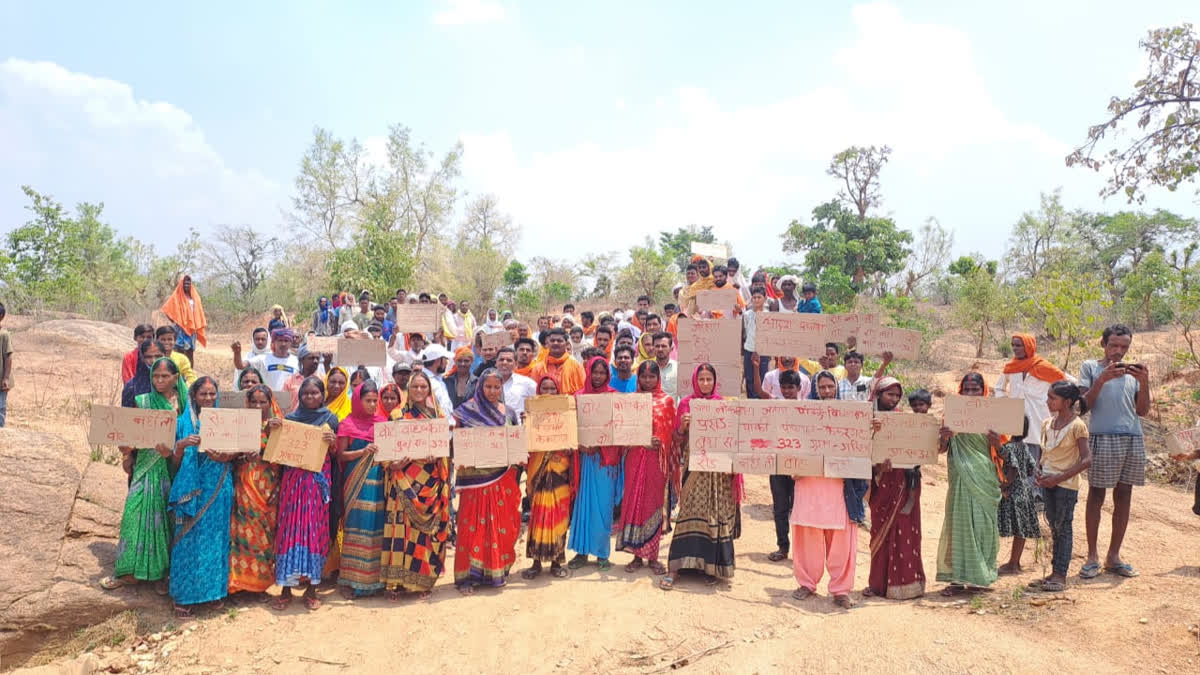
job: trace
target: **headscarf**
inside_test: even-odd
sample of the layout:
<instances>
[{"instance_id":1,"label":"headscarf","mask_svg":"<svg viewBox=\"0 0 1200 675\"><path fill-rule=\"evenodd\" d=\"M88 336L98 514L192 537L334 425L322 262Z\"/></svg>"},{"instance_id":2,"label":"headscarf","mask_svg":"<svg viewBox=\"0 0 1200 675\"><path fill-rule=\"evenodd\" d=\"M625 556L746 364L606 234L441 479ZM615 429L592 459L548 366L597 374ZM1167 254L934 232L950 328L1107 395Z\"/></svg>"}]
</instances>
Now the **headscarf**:
<instances>
[{"instance_id":1,"label":"headscarf","mask_svg":"<svg viewBox=\"0 0 1200 675\"><path fill-rule=\"evenodd\" d=\"M814 400L821 400L818 391L818 383L821 378L827 378L833 380L835 387L835 396L833 400L840 400L840 388L837 387L837 378L829 369L824 369L815 373L811 379L811 388L809 394L809 399Z\"/></svg>"},{"instance_id":2,"label":"headscarf","mask_svg":"<svg viewBox=\"0 0 1200 675\"><path fill-rule=\"evenodd\" d=\"M319 320L321 324L327 324L329 321L329 300L325 297L320 297L318 301Z\"/></svg>"},{"instance_id":3,"label":"headscarf","mask_svg":"<svg viewBox=\"0 0 1200 675\"><path fill-rule=\"evenodd\" d=\"M876 402L875 409L878 410L878 398L881 393L887 389L893 387L900 387L901 391L901 398L903 398L903 388L899 380L891 376L885 376L878 380L869 395L868 400L872 402Z\"/></svg>"},{"instance_id":4,"label":"headscarf","mask_svg":"<svg viewBox=\"0 0 1200 675\"><path fill-rule=\"evenodd\" d=\"M272 340L287 340L294 343L295 337L295 332L290 328L281 328L271 331L271 336Z\"/></svg>"},{"instance_id":5,"label":"headscarf","mask_svg":"<svg viewBox=\"0 0 1200 675\"><path fill-rule=\"evenodd\" d=\"M285 419L315 426L328 425L330 429L336 432L340 421L337 415L326 406L322 405L316 408L305 408L303 401L303 391L307 385L311 383L316 385L324 398L326 392L324 382L318 377L312 376L305 379L298 388L296 397L299 406L294 411L286 415Z\"/></svg>"},{"instance_id":6,"label":"headscarf","mask_svg":"<svg viewBox=\"0 0 1200 675\"><path fill-rule=\"evenodd\" d=\"M191 275L184 275L179 281L174 291L162 305L161 310L169 319L185 331L186 335L195 336L200 345L207 346L206 333L207 324L201 298L194 284L191 285L191 295L184 294L183 285L185 280L191 282Z\"/></svg>"},{"instance_id":7,"label":"headscarf","mask_svg":"<svg viewBox=\"0 0 1200 675\"><path fill-rule=\"evenodd\" d=\"M189 409L189 398L187 386L182 375L178 373L178 368L169 357L159 357L148 370L151 374L161 363L169 363L177 375L176 388L177 399L175 407L153 386L144 394L147 404L144 408L159 410L175 410L177 415L181 415Z\"/></svg>"},{"instance_id":8,"label":"headscarf","mask_svg":"<svg viewBox=\"0 0 1200 675\"><path fill-rule=\"evenodd\" d=\"M347 386L337 398L332 401L326 401L326 407L340 420L344 419L352 412L352 404L350 398L350 390L349 385L350 377L349 372L343 367L337 366L332 368L326 375L324 382L325 391L328 391L328 380L335 372L339 372L346 378Z\"/></svg>"},{"instance_id":9,"label":"headscarf","mask_svg":"<svg viewBox=\"0 0 1200 675\"><path fill-rule=\"evenodd\" d=\"M487 400L483 384L488 377L501 377L498 371L494 368L488 368L479 377L479 382L472 397L456 408L453 413L458 425L467 428L485 426L504 426L507 421L506 413L501 411L497 405Z\"/></svg>"},{"instance_id":10,"label":"headscarf","mask_svg":"<svg viewBox=\"0 0 1200 675\"><path fill-rule=\"evenodd\" d=\"M1025 373L1041 381L1052 383L1066 378L1065 372L1045 359L1036 355L1036 339L1032 334L1018 333L1013 336L1020 339L1024 347L1026 358L1022 359L1013 358L1003 368L1004 374Z\"/></svg>"},{"instance_id":11,"label":"headscarf","mask_svg":"<svg viewBox=\"0 0 1200 675\"><path fill-rule=\"evenodd\" d=\"M486 320L482 328L489 334L498 332L504 329L503 323L497 318L490 318L497 313L495 309L488 309L485 315Z\"/></svg>"},{"instance_id":12,"label":"headscarf","mask_svg":"<svg viewBox=\"0 0 1200 675\"><path fill-rule=\"evenodd\" d=\"M722 400L722 398L718 393L718 385L715 375L715 367L708 363L697 364L692 375L692 388L693 394L684 397L679 403L677 410L676 430L678 430L682 419L684 415L690 413L690 404L693 399L716 400ZM706 367L714 373L714 382L712 392L706 396L701 394L698 382L698 375L701 369Z\"/></svg>"},{"instance_id":13,"label":"headscarf","mask_svg":"<svg viewBox=\"0 0 1200 675\"><path fill-rule=\"evenodd\" d=\"M470 370L474 367L476 356L471 345L465 345L456 349L453 355L452 365L443 376L445 380L455 375L457 371L457 359L464 357L472 357L472 366L468 370L468 375L470 374Z\"/></svg>"},{"instance_id":14,"label":"headscarf","mask_svg":"<svg viewBox=\"0 0 1200 675\"><path fill-rule=\"evenodd\" d=\"M284 311L282 305L276 304L271 307L272 317L274 319L274 313L277 309L280 313L280 319L283 323L285 327L291 327L292 325L291 321L286 312Z\"/></svg>"},{"instance_id":15,"label":"headscarf","mask_svg":"<svg viewBox=\"0 0 1200 675\"><path fill-rule=\"evenodd\" d=\"M646 331L636 342L637 348L637 357L635 361L634 368L640 367L641 363L655 360L653 349L647 350L644 345L646 336L651 335L651 346L653 343L652 335Z\"/></svg>"},{"instance_id":16,"label":"headscarf","mask_svg":"<svg viewBox=\"0 0 1200 675\"><path fill-rule=\"evenodd\" d=\"M368 383L364 382L355 387L351 402L352 409L349 415L342 419L338 431L338 436L370 442L374 442L374 423L387 421L387 417L379 414L377 410L367 410L362 401L363 389Z\"/></svg>"},{"instance_id":17,"label":"headscarf","mask_svg":"<svg viewBox=\"0 0 1200 675\"><path fill-rule=\"evenodd\" d=\"M546 381L550 381L554 383L557 391L561 392L561 390L556 379L548 375L544 375L537 383L537 386L535 390L535 395L541 396L541 388L542 384Z\"/></svg>"},{"instance_id":18,"label":"headscarf","mask_svg":"<svg viewBox=\"0 0 1200 675\"><path fill-rule=\"evenodd\" d=\"M504 310L501 316L501 320L502 322L514 319L513 311L509 310Z\"/></svg>"},{"instance_id":19,"label":"headscarf","mask_svg":"<svg viewBox=\"0 0 1200 675\"><path fill-rule=\"evenodd\" d=\"M404 393L394 382L389 382L379 389L379 395L377 407L377 414L388 419L399 419L403 412L406 400ZM383 396L385 392L393 392L397 396L398 402L397 406L390 412L386 411L383 404Z\"/></svg>"},{"instance_id":20,"label":"headscarf","mask_svg":"<svg viewBox=\"0 0 1200 675\"><path fill-rule=\"evenodd\" d=\"M961 396L965 383L969 380L977 380L980 384L982 388L982 392L981 396L986 397L991 396L991 389L987 384L986 380L980 373L972 371L967 373L960 381L958 392ZM988 443L990 456L992 460L1000 482L1003 485L1005 481L1004 466L1004 462L1003 458L999 453L999 447ZM1001 434L1000 439L1000 447L1008 442L1009 437Z\"/></svg>"},{"instance_id":21,"label":"headscarf","mask_svg":"<svg viewBox=\"0 0 1200 675\"><path fill-rule=\"evenodd\" d=\"M358 330L358 326L354 321L350 320L345 320L341 325L339 329L339 334L343 335L348 332L354 332Z\"/></svg>"},{"instance_id":22,"label":"headscarf","mask_svg":"<svg viewBox=\"0 0 1200 675\"><path fill-rule=\"evenodd\" d=\"M125 383L122 392L122 407L136 407L136 396L149 393L152 389L151 370L144 364L143 355L150 347L144 347L151 342L147 342L138 348L137 364L134 377Z\"/></svg>"},{"instance_id":23,"label":"headscarf","mask_svg":"<svg viewBox=\"0 0 1200 675\"><path fill-rule=\"evenodd\" d=\"M441 418L445 416L441 408L437 398L432 389L432 383L428 374L423 371L417 371L412 374L409 381L408 390L402 406L402 414L423 418ZM415 404L411 393L413 381L419 378L424 379L429 387L429 391L425 400L424 407L419 407ZM432 412L432 416L428 413Z\"/></svg>"},{"instance_id":24,"label":"headscarf","mask_svg":"<svg viewBox=\"0 0 1200 675\"><path fill-rule=\"evenodd\" d=\"M282 418L283 414L271 389L264 384L258 384L245 391L246 401L249 403L251 395L256 392L261 392L265 394L270 406L271 416L277 418Z\"/></svg>"},{"instance_id":25,"label":"headscarf","mask_svg":"<svg viewBox=\"0 0 1200 675\"><path fill-rule=\"evenodd\" d=\"M265 382L261 372L252 366L249 366L239 372L235 388L240 391L244 391L245 389L242 384L244 376L249 373L255 374L258 378L260 384Z\"/></svg>"}]
</instances>

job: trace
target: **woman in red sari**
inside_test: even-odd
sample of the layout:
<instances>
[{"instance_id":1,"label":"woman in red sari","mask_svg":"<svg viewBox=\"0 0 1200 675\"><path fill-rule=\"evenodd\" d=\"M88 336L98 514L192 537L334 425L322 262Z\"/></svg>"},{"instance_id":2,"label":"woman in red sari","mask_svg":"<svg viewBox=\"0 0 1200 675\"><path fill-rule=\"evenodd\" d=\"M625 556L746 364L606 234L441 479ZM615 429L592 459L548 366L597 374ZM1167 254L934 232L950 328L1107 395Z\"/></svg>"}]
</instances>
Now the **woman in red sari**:
<instances>
[{"instance_id":1,"label":"woman in red sari","mask_svg":"<svg viewBox=\"0 0 1200 675\"><path fill-rule=\"evenodd\" d=\"M897 600L914 599L924 594L926 580L921 557L921 526L920 507L921 475L919 467L908 469L893 469L889 460L873 466L873 480L868 501L872 523L870 547L871 559L868 585L863 592L864 596L877 596ZM903 395L901 384L895 378L885 377L880 379L871 395L879 412L894 412Z\"/></svg>"},{"instance_id":2,"label":"woman in red sari","mask_svg":"<svg viewBox=\"0 0 1200 675\"><path fill-rule=\"evenodd\" d=\"M521 497L514 467L476 468L459 466L456 471L456 486L459 493L459 504L457 512L454 568L455 584L463 595L472 595L477 586L503 587L515 559L515 546L521 530L520 502ZM500 426L517 424L516 416L503 403L503 382L497 369L489 368L480 375L474 396L453 411L458 427Z\"/></svg>"},{"instance_id":3,"label":"woman in red sari","mask_svg":"<svg viewBox=\"0 0 1200 675\"><path fill-rule=\"evenodd\" d=\"M643 558L654 575L666 575L667 569L658 558L661 537L664 527L664 499L668 476L677 475L680 465L672 439L676 416L674 400L662 390L660 369L654 360L642 362L637 371L639 392L652 394L653 401L651 446L647 447L629 447L625 457L624 494L618 526L617 550L628 551L634 554L634 559L624 569L632 574L643 566Z\"/></svg>"}]
</instances>

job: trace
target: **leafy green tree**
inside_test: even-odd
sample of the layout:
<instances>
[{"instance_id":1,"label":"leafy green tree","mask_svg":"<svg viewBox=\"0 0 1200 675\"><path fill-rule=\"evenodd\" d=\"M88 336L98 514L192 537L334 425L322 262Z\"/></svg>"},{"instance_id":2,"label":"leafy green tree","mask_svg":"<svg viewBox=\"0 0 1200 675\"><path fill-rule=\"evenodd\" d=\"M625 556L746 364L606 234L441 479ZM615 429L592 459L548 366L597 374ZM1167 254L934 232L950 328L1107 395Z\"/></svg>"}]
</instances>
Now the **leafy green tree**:
<instances>
[{"instance_id":1,"label":"leafy green tree","mask_svg":"<svg viewBox=\"0 0 1200 675\"><path fill-rule=\"evenodd\" d=\"M1128 96L1111 98L1108 105L1108 119L1088 128L1088 139L1065 159L1068 166L1080 165L1098 171L1106 166L1112 172L1101 194L1105 196L1122 193L1131 201L1145 201L1145 184L1161 186L1173 191L1185 182L1193 183L1200 166L1200 79L1197 61L1200 56L1200 37L1189 22L1180 26L1150 30L1139 43L1147 58L1147 73L1136 82L1134 91Z\"/></svg>"},{"instance_id":2,"label":"leafy green tree","mask_svg":"<svg viewBox=\"0 0 1200 675\"><path fill-rule=\"evenodd\" d=\"M691 246L692 242L709 243L715 243L715 237L712 231L712 226L707 226L688 225L690 226L678 228L674 233L665 231L659 233L659 247L663 255L680 270L684 270L691 259Z\"/></svg>"},{"instance_id":3,"label":"leafy green tree","mask_svg":"<svg viewBox=\"0 0 1200 675\"><path fill-rule=\"evenodd\" d=\"M992 335L992 331L1014 317L1015 313L1015 299L1012 293L984 268L977 267L965 275L953 311L954 322L960 327L973 333L976 337L976 358L982 358L984 346Z\"/></svg>"},{"instance_id":4,"label":"leafy green tree","mask_svg":"<svg viewBox=\"0 0 1200 675\"><path fill-rule=\"evenodd\" d=\"M658 251L648 236L642 245L630 247L630 263L618 274L618 288L628 296L648 295L653 303L667 297L678 276L678 269L673 261L674 256L667 247Z\"/></svg>"},{"instance_id":5,"label":"leafy green tree","mask_svg":"<svg viewBox=\"0 0 1200 675\"><path fill-rule=\"evenodd\" d=\"M1149 253L1126 276L1124 280L1125 291L1122 298L1124 313L1132 319L1136 317L1142 319L1144 327L1148 329L1154 328L1158 319L1166 320L1170 318L1171 310L1168 298L1169 289L1177 283L1175 270L1169 265L1163 252L1155 250Z\"/></svg>"},{"instance_id":6,"label":"leafy green tree","mask_svg":"<svg viewBox=\"0 0 1200 675\"><path fill-rule=\"evenodd\" d=\"M515 296L516 292L527 283L529 276L525 266L519 261L514 259L510 262L503 275L503 284L507 295L511 297Z\"/></svg>"},{"instance_id":7,"label":"leafy green tree","mask_svg":"<svg viewBox=\"0 0 1200 675\"><path fill-rule=\"evenodd\" d=\"M1061 202L1061 187L1050 193L1041 193L1039 212L1025 212L1014 226L1009 241L1009 252L1007 258L1014 267L1012 271L1026 278L1036 277L1045 268L1063 260L1068 252L1075 249L1071 246L1073 232L1075 228L1074 216L1066 211Z\"/></svg>"},{"instance_id":8,"label":"leafy green tree","mask_svg":"<svg viewBox=\"0 0 1200 675\"><path fill-rule=\"evenodd\" d=\"M948 270L951 274L962 277L966 277L980 269L990 276L995 276L998 270L998 265L997 261L990 261L984 260L980 254L975 253L968 256L961 256L949 265Z\"/></svg>"},{"instance_id":9,"label":"leafy green tree","mask_svg":"<svg viewBox=\"0 0 1200 675\"><path fill-rule=\"evenodd\" d=\"M385 297L400 288L411 284L415 267L414 246L411 236L399 231L385 231L373 228L363 228L353 236L351 244L338 249L328 256L327 269L331 283L339 288L362 289L371 290L376 296Z\"/></svg>"},{"instance_id":10,"label":"leafy green tree","mask_svg":"<svg viewBox=\"0 0 1200 675\"><path fill-rule=\"evenodd\" d=\"M1120 299L1125 276L1138 267L1146 256L1155 251L1163 251L1197 239L1197 221L1160 209L1152 213L1136 212L1119 212L1115 214L1080 214L1075 221L1075 235L1085 251L1085 267L1099 269L1114 300Z\"/></svg>"},{"instance_id":11,"label":"leafy green tree","mask_svg":"<svg viewBox=\"0 0 1200 675\"><path fill-rule=\"evenodd\" d=\"M898 228L890 218L867 217L863 218L836 201L830 201L813 209L814 226L806 226L797 221L792 221L782 236L784 251L804 253L805 277L818 278L824 268L833 267L850 277L856 293L867 290L873 281L878 289L882 279L897 273L904 268L910 250L908 246L912 241L912 233Z\"/></svg>"},{"instance_id":12,"label":"leafy green tree","mask_svg":"<svg viewBox=\"0 0 1200 675\"><path fill-rule=\"evenodd\" d=\"M879 205L882 201L879 178L881 171L889 160L892 149L888 146L877 147L873 146L852 146L834 155L827 170L827 174L837 179L840 184L838 198L856 209L859 219L865 219L870 208Z\"/></svg>"},{"instance_id":13,"label":"leafy green tree","mask_svg":"<svg viewBox=\"0 0 1200 675\"><path fill-rule=\"evenodd\" d=\"M1095 340L1102 329L1106 312L1112 304L1101 280L1094 275L1082 275L1062 265L1043 269L1037 278L1027 280L1021 285L1026 313L1039 320L1047 335L1067 348L1061 366L1064 371L1069 369L1073 347Z\"/></svg>"}]
</instances>

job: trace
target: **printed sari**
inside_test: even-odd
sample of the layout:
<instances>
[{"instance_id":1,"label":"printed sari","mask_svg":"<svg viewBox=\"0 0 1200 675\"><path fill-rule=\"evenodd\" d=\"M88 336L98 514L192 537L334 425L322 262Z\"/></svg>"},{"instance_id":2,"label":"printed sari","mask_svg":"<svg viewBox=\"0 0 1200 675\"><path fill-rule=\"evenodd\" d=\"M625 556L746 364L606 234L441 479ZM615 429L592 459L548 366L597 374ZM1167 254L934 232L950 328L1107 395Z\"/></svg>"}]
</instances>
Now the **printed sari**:
<instances>
[{"instance_id":1,"label":"printed sari","mask_svg":"<svg viewBox=\"0 0 1200 675\"><path fill-rule=\"evenodd\" d=\"M571 453L556 451L529 453L527 492L530 500L530 515L526 556L532 560L552 563L565 561L565 552L571 512Z\"/></svg>"},{"instance_id":2,"label":"printed sari","mask_svg":"<svg viewBox=\"0 0 1200 675\"><path fill-rule=\"evenodd\" d=\"M872 594L894 600L906 600L922 596L925 591L926 578L921 557L921 517L920 513L921 473L919 467L910 469L876 470L868 499L872 527L870 534L870 569L868 587ZM901 387L898 380L886 376L877 383L872 398L878 401L878 394L891 387Z\"/></svg>"},{"instance_id":3,"label":"printed sari","mask_svg":"<svg viewBox=\"0 0 1200 675\"><path fill-rule=\"evenodd\" d=\"M331 460L327 454L322 470L315 472L295 467L284 467L280 482L278 524L275 545L275 579L279 586L297 587L304 578L314 585L320 584L330 549L331 540L329 519ZM306 408L302 406L285 417L289 420L333 430L338 428L339 420L327 407Z\"/></svg>"},{"instance_id":4,"label":"printed sari","mask_svg":"<svg viewBox=\"0 0 1200 675\"><path fill-rule=\"evenodd\" d=\"M386 516L385 508L384 467L370 454L365 454L345 465L344 514L341 531L343 535L338 583L353 589L356 596L369 595L385 587L380 575L381 556ZM338 439L348 439L347 450L361 451L374 441L374 423L387 420L375 410L367 410L362 401L362 383L355 388L352 400L352 412L339 424Z\"/></svg>"},{"instance_id":5,"label":"printed sari","mask_svg":"<svg viewBox=\"0 0 1200 675\"><path fill-rule=\"evenodd\" d=\"M661 450L649 446L628 448L624 464L624 487L622 508L618 528L617 550L627 551L647 560L657 560L664 523L664 503L668 475L672 475L672 438L676 420L675 401L661 389L661 378L653 394L652 435L661 442Z\"/></svg>"},{"instance_id":6,"label":"printed sari","mask_svg":"<svg viewBox=\"0 0 1200 675\"><path fill-rule=\"evenodd\" d=\"M264 592L275 582L274 571L275 554L274 543L277 524L281 467L263 460L261 454L265 449L268 438L267 425L264 421L261 435L260 452L242 456L235 465L234 505L231 522L229 592Z\"/></svg>"},{"instance_id":7,"label":"printed sari","mask_svg":"<svg viewBox=\"0 0 1200 675\"><path fill-rule=\"evenodd\" d=\"M997 580L997 557L999 549L998 510L1001 492L997 470L987 438L984 434L958 433L951 440L947 459L948 473L948 488L945 513L938 550L936 581L985 587Z\"/></svg>"}]
</instances>

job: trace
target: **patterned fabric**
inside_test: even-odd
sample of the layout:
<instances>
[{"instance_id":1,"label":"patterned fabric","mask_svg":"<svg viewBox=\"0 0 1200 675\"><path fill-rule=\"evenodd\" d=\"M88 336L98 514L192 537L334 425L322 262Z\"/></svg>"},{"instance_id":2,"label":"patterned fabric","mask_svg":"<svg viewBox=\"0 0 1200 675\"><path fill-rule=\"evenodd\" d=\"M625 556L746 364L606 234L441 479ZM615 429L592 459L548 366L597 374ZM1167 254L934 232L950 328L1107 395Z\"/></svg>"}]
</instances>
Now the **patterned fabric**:
<instances>
[{"instance_id":1,"label":"patterned fabric","mask_svg":"<svg viewBox=\"0 0 1200 675\"><path fill-rule=\"evenodd\" d=\"M998 574L996 561L999 548L997 510L1001 495L999 481L987 439L983 434L959 433L952 436L947 460L948 472L948 488L945 513L938 550L936 581L987 587L995 582Z\"/></svg>"},{"instance_id":2,"label":"patterned fabric","mask_svg":"<svg viewBox=\"0 0 1200 675\"><path fill-rule=\"evenodd\" d=\"M227 596L229 577L229 543L233 490L229 462L219 462L200 452L196 446L188 446L184 451L178 474L173 482L168 504L175 521L175 537L171 552L172 563L169 584L170 594L177 605L188 605L215 601ZM199 420L189 413L187 427L178 433L188 435L199 434Z\"/></svg>"},{"instance_id":3,"label":"patterned fabric","mask_svg":"<svg viewBox=\"0 0 1200 675\"><path fill-rule=\"evenodd\" d=\"M532 560L551 563L564 561L568 530L571 512L571 494L570 487L571 465L570 452L549 452L545 453L531 453L528 465L529 474L527 489L530 501L530 515L526 556Z\"/></svg>"},{"instance_id":4,"label":"patterned fabric","mask_svg":"<svg viewBox=\"0 0 1200 675\"><path fill-rule=\"evenodd\" d=\"M871 558L868 586L875 595L897 600L913 599L924 594L926 581L921 555L920 474L903 469L893 469L875 476L869 500L872 526L870 546Z\"/></svg>"},{"instance_id":5,"label":"patterned fabric","mask_svg":"<svg viewBox=\"0 0 1200 675\"><path fill-rule=\"evenodd\" d=\"M712 576L733 578L735 565L733 541L740 536L740 512L734 497L734 476L730 474L707 472L689 472L684 478L675 530L669 549L669 568L672 573L682 569L695 569Z\"/></svg>"},{"instance_id":6,"label":"patterned fabric","mask_svg":"<svg viewBox=\"0 0 1200 675\"><path fill-rule=\"evenodd\" d=\"M340 569L338 583L353 588L356 596L370 595L384 587L380 574L381 555L386 515L383 465L374 461L372 455L364 455L346 466L347 475L344 500L345 516L343 521ZM369 444L366 439L354 439L346 449L352 451L362 450Z\"/></svg>"},{"instance_id":7,"label":"patterned fabric","mask_svg":"<svg viewBox=\"0 0 1200 675\"><path fill-rule=\"evenodd\" d=\"M1004 537L1040 538L1041 532L1035 507L1033 478L1035 470L1035 462L1025 443L1018 441L1012 441L1001 447L1000 454L1009 473L1010 482L1007 488L1007 494L1003 494L998 507L998 526L999 536Z\"/></svg>"},{"instance_id":8,"label":"patterned fabric","mask_svg":"<svg viewBox=\"0 0 1200 675\"><path fill-rule=\"evenodd\" d=\"M280 467L262 460L260 455L249 455L238 461L235 468L234 504L231 520L229 592L265 592L274 582L274 542L277 524L280 477ZM264 450L267 440L267 428L264 422L261 445Z\"/></svg>"},{"instance_id":9,"label":"patterned fabric","mask_svg":"<svg viewBox=\"0 0 1200 675\"><path fill-rule=\"evenodd\" d=\"M138 449L122 516L114 573L117 577L131 575L137 580L152 581L166 577L169 567L169 547L173 527L168 510L168 501L171 479L168 461L153 449ZM134 402L137 408L167 410L173 409L172 404L160 394L152 390L147 393L136 395ZM190 420L185 387L179 377L175 410L178 414L176 440L183 438L178 433L186 427L182 423L186 415Z\"/></svg>"},{"instance_id":10,"label":"patterned fabric","mask_svg":"<svg viewBox=\"0 0 1200 675\"><path fill-rule=\"evenodd\" d=\"M623 500L616 549L632 552L635 556L657 560L664 519L663 507L668 476L671 472L672 439L675 422L675 405L673 399L661 391L661 385L653 395L652 434L661 443L661 450L655 450L651 447L632 447L627 452L624 464L625 471Z\"/></svg>"},{"instance_id":11,"label":"patterned fabric","mask_svg":"<svg viewBox=\"0 0 1200 675\"><path fill-rule=\"evenodd\" d=\"M299 587L302 577L314 585L320 583L324 566L330 549L329 506L330 495L329 486L331 463L327 457L321 472L317 473L294 467L284 467L280 483L278 526L275 545L275 580L279 586Z\"/></svg>"},{"instance_id":12,"label":"patterned fabric","mask_svg":"<svg viewBox=\"0 0 1200 675\"><path fill-rule=\"evenodd\" d=\"M1091 487L1110 489L1116 487L1119 482L1134 486L1141 486L1145 484L1145 471L1146 459L1143 436L1122 435L1093 433L1088 439L1093 461L1088 471L1088 482Z\"/></svg>"},{"instance_id":13,"label":"patterned fabric","mask_svg":"<svg viewBox=\"0 0 1200 675\"><path fill-rule=\"evenodd\" d=\"M388 469L386 511L381 560L381 579L388 588L399 588L409 591L426 591L432 588L445 569L445 547L449 532L451 493L449 463L447 459L438 459L430 463L413 462L395 463Z\"/></svg>"},{"instance_id":14,"label":"patterned fabric","mask_svg":"<svg viewBox=\"0 0 1200 675\"><path fill-rule=\"evenodd\" d=\"M456 527L457 537L454 562L455 583L460 586L471 585L504 586L509 571L515 562L515 545L520 533L520 490L515 477L515 469L509 466L497 481L460 490Z\"/></svg>"}]
</instances>

